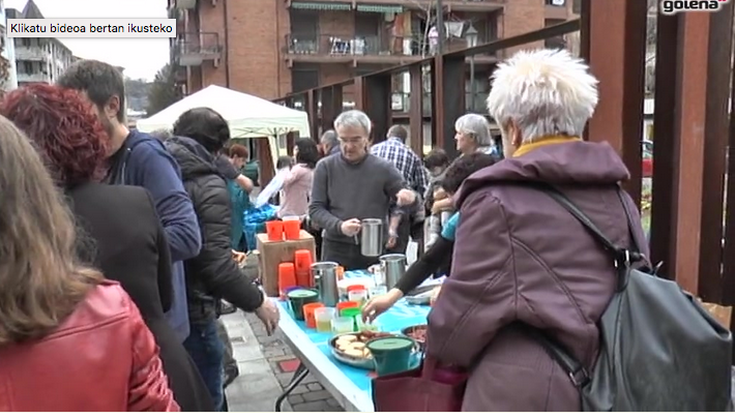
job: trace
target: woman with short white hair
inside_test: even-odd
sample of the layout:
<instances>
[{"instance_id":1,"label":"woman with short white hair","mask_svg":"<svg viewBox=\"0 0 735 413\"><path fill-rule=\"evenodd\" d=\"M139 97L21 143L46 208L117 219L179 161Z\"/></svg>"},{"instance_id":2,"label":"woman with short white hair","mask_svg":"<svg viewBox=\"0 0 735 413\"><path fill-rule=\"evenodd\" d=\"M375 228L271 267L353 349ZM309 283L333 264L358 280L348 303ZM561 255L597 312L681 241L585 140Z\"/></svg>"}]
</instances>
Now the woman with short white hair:
<instances>
[{"instance_id":1,"label":"woman with short white hair","mask_svg":"<svg viewBox=\"0 0 735 413\"><path fill-rule=\"evenodd\" d=\"M608 238L621 247L639 246L641 254L649 255L635 204L618 186L630 175L615 150L606 143L582 142L580 136L598 101L597 81L584 62L561 50L521 51L498 66L487 102L489 111L502 131L506 159L473 174L464 182L455 199L460 216L456 232L451 277L447 279L429 317L427 356L444 363L466 368L469 374L462 409L468 411L580 411L580 392L565 371L546 352L529 329L541 332L564 348L590 372L600 349L598 322L614 292L616 275L612 257L571 214L548 194L535 188L544 185L556 188L581 210Z\"/></svg>"},{"instance_id":2,"label":"woman with short white hair","mask_svg":"<svg viewBox=\"0 0 735 413\"><path fill-rule=\"evenodd\" d=\"M456 133L455 138L458 151L463 155L479 152L489 154L493 154L494 145L490 131L490 125L488 121L484 116L478 114L470 113L462 116L455 121L455 129Z\"/></svg>"},{"instance_id":3,"label":"woman with short white hair","mask_svg":"<svg viewBox=\"0 0 735 413\"><path fill-rule=\"evenodd\" d=\"M482 153L499 157L499 152L494 144L490 130L490 125L488 121L484 116L478 114L470 113L458 118L455 123L455 132L456 147L461 156L468 155L474 153ZM438 215L443 213L448 214L453 210L452 201L440 187L433 196L436 201L432 205L432 214ZM433 235L428 236L433 239L441 233L441 226L436 227Z\"/></svg>"}]
</instances>

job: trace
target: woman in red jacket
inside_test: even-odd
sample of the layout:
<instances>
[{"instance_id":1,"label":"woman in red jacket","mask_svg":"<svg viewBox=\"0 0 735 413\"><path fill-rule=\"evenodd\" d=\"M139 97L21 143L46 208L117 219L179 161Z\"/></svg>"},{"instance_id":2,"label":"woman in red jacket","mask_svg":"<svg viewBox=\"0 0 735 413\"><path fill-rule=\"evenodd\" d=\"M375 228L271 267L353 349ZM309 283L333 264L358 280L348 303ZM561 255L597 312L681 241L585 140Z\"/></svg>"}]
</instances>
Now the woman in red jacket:
<instances>
[{"instance_id":1,"label":"woman in red jacket","mask_svg":"<svg viewBox=\"0 0 735 413\"><path fill-rule=\"evenodd\" d=\"M75 227L70 213L30 141L5 118L0 117L0 258L0 385L0 411L178 411L179 407L173 399L161 366L157 347L136 306L117 283L105 280L98 271L80 265L75 255Z\"/></svg>"}]
</instances>

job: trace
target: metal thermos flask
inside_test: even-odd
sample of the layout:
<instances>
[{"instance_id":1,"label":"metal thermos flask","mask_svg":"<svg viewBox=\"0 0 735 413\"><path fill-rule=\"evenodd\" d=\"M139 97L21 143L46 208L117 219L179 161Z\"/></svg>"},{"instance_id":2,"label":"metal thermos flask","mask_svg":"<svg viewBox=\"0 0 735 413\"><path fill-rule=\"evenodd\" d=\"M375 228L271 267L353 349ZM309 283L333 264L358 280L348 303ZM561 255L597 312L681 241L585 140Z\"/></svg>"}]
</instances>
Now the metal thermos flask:
<instances>
[{"instance_id":1,"label":"metal thermos flask","mask_svg":"<svg viewBox=\"0 0 735 413\"><path fill-rule=\"evenodd\" d=\"M339 301L339 292L337 278L337 273L338 263L334 262L318 262L312 264L310 269L314 283L319 293L321 303L328 307L334 307Z\"/></svg>"},{"instance_id":2,"label":"metal thermos flask","mask_svg":"<svg viewBox=\"0 0 735 413\"><path fill-rule=\"evenodd\" d=\"M361 235L361 254L366 257L379 257L383 252L384 245L383 234L383 220L369 218L371 219L363 219L361 223L361 227L360 231Z\"/></svg>"},{"instance_id":3,"label":"metal thermos flask","mask_svg":"<svg viewBox=\"0 0 735 413\"><path fill-rule=\"evenodd\" d=\"M397 254L390 254L382 255L379 259L381 268L385 278L385 285L389 288L394 288L398 281L406 272L407 258L405 254L395 253Z\"/></svg>"}]
</instances>

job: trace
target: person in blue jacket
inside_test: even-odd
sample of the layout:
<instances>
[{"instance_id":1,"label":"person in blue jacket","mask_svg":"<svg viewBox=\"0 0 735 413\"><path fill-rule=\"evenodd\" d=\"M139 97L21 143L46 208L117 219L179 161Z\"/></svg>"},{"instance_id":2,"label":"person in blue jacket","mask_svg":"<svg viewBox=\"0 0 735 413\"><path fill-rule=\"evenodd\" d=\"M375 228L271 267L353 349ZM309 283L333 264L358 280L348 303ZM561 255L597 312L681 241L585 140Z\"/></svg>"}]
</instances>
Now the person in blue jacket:
<instances>
[{"instance_id":1,"label":"person in blue jacket","mask_svg":"<svg viewBox=\"0 0 735 413\"><path fill-rule=\"evenodd\" d=\"M69 67L57 82L60 86L80 91L94 105L110 139L110 166L107 182L111 184L139 186L148 190L154 201L156 210L164 228L171 254L173 289L173 302L166 318L182 342L189 336L189 322L183 261L199 254L202 240L198 223L191 200L184 189L178 165L161 142L144 133L128 129L126 125L124 80L121 72L110 64L93 60L80 60Z\"/></svg>"}]
</instances>

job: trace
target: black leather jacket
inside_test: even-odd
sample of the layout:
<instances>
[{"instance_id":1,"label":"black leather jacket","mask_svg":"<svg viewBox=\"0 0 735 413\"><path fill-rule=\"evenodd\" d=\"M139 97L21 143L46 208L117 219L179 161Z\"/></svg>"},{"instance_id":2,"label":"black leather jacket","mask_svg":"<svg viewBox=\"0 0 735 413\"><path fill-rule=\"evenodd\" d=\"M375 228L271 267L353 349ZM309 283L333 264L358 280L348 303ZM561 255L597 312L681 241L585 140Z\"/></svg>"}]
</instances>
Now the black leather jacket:
<instances>
[{"instance_id":1,"label":"black leather jacket","mask_svg":"<svg viewBox=\"0 0 735 413\"><path fill-rule=\"evenodd\" d=\"M199 255L185 262L189 314L190 322L194 324L207 322L217 317L217 310L220 299L224 299L245 311L253 311L262 305L264 297L260 289L244 275L232 257L231 242L231 210L230 199L225 179L219 174L215 165L215 157L194 140L182 137L172 137L164 143L180 165L185 188L192 201L199 223L202 239L202 247Z\"/></svg>"}]
</instances>

